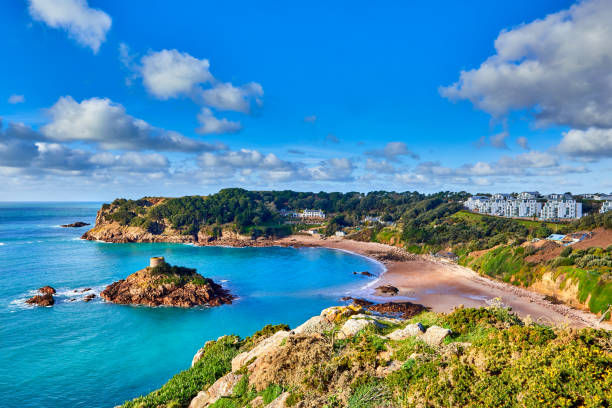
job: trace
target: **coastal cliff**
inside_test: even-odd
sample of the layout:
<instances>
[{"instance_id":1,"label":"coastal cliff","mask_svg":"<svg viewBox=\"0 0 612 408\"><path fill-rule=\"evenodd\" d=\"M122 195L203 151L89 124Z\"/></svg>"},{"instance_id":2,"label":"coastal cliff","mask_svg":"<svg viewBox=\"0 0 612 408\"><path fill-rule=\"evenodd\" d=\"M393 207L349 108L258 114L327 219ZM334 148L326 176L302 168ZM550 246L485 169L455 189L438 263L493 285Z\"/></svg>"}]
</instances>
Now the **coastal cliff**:
<instances>
[{"instance_id":1,"label":"coastal cliff","mask_svg":"<svg viewBox=\"0 0 612 408\"><path fill-rule=\"evenodd\" d=\"M217 306L231 303L234 297L226 290L211 280L197 273L195 269L173 266L169 265L161 258L152 258L152 265L130 275L126 279L115 282L107 287L100 293L101 297L110 302L122 304L138 304L152 306L176 306L181 307L204 306Z\"/></svg>"},{"instance_id":2,"label":"coastal cliff","mask_svg":"<svg viewBox=\"0 0 612 408\"><path fill-rule=\"evenodd\" d=\"M262 239L253 239L248 235L240 234L230 227L220 228L205 226L198 228L181 229L174 226L170 217L156 216L154 221L149 218L145 218L148 211L167 202L166 198L144 198L133 202L117 200L110 204L105 204L97 213L94 227L83 234L83 239L117 243L154 243L158 242L173 243L196 243L200 245L217 245L240 246L265 245L268 240ZM126 203L132 203L126 207Z\"/></svg>"},{"instance_id":3,"label":"coastal cliff","mask_svg":"<svg viewBox=\"0 0 612 408\"><path fill-rule=\"evenodd\" d=\"M507 309L497 306L482 308L459 308L448 314L438 314L427 311L410 315L405 319L375 314L357 305L329 307L291 331L287 325L268 326L244 339L230 334L208 342L195 354L190 368L176 375L159 390L125 403L123 408L184 407L194 408L215 407L351 407L463 407L610 406L612 402L611 376L612 356L612 333L604 330L555 328L539 325L528 319L522 320Z\"/></svg>"}]
</instances>

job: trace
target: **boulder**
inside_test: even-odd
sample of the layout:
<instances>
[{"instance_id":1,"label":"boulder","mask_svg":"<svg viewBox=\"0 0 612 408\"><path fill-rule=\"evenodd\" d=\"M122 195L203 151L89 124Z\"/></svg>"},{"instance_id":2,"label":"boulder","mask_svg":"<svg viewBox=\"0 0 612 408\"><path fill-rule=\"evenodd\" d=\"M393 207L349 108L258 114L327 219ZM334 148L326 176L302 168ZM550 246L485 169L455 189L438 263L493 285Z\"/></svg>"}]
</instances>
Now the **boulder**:
<instances>
[{"instance_id":1,"label":"boulder","mask_svg":"<svg viewBox=\"0 0 612 408\"><path fill-rule=\"evenodd\" d=\"M347 306L336 306L324 309L319 316L325 317L329 322L335 322L339 321L343 318L351 316L363 312L363 307L355 304L351 304Z\"/></svg>"},{"instance_id":2,"label":"boulder","mask_svg":"<svg viewBox=\"0 0 612 408\"><path fill-rule=\"evenodd\" d=\"M258 343L254 348L249 351L238 354L232 361L232 371L237 371L251 360L267 354L272 351L280 345L282 341L286 339L290 335L290 331L279 331Z\"/></svg>"},{"instance_id":3,"label":"boulder","mask_svg":"<svg viewBox=\"0 0 612 408\"><path fill-rule=\"evenodd\" d=\"M367 327L375 325L379 327L384 327L384 324L382 323L375 317L362 314L358 314L360 315L351 316L344 324L341 328L338 334L338 338L342 339L351 337L355 336L358 332Z\"/></svg>"},{"instance_id":4,"label":"boulder","mask_svg":"<svg viewBox=\"0 0 612 408\"><path fill-rule=\"evenodd\" d=\"M88 294L90 295L86 295L83 300L84 302L88 302L94 299L97 296L94 294Z\"/></svg>"},{"instance_id":5,"label":"boulder","mask_svg":"<svg viewBox=\"0 0 612 408\"><path fill-rule=\"evenodd\" d=\"M392 340L401 340L405 339L409 337L415 337L421 335L426 332L420 322L415 324L410 324L406 326L406 327L402 329L398 329L389 334L387 337Z\"/></svg>"},{"instance_id":6,"label":"boulder","mask_svg":"<svg viewBox=\"0 0 612 408\"><path fill-rule=\"evenodd\" d=\"M26 303L41 306L52 306L54 303L54 299L52 295L50 294L44 294L42 295L38 295L34 296L26 301Z\"/></svg>"},{"instance_id":7,"label":"boulder","mask_svg":"<svg viewBox=\"0 0 612 408\"><path fill-rule=\"evenodd\" d=\"M383 286L379 286L375 289L375 293L380 296L394 296L398 294L400 290L396 287L391 285L381 285Z\"/></svg>"},{"instance_id":8,"label":"boulder","mask_svg":"<svg viewBox=\"0 0 612 408\"><path fill-rule=\"evenodd\" d=\"M321 333L332 330L334 327L333 323L329 322L325 317L319 316L313 316L301 325L294 329L293 332L296 334L304 334Z\"/></svg>"},{"instance_id":9,"label":"boulder","mask_svg":"<svg viewBox=\"0 0 612 408\"><path fill-rule=\"evenodd\" d=\"M49 286L44 286L40 288L39 287L38 291L43 294L48 294L52 295L56 293L56 291L53 287Z\"/></svg>"},{"instance_id":10,"label":"boulder","mask_svg":"<svg viewBox=\"0 0 612 408\"><path fill-rule=\"evenodd\" d=\"M368 276L369 277L376 276L368 271L364 271L358 272L354 271L353 274L356 275Z\"/></svg>"},{"instance_id":11,"label":"boulder","mask_svg":"<svg viewBox=\"0 0 612 408\"><path fill-rule=\"evenodd\" d=\"M443 341L447 336L451 334L451 330L440 327L435 325L428 328L425 333L420 336L420 339L429 345L433 347L437 347L441 345Z\"/></svg>"},{"instance_id":12,"label":"boulder","mask_svg":"<svg viewBox=\"0 0 612 408\"><path fill-rule=\"evenodd\" d=\"M286 401L290 394L289 392L284 392L266 406L266 408L285 408L286 406Z\"/></svg>"},{"instance_id":13,"label":"boulder","mask_svg":"<svg viewBox=\"0 0 612 408\"><path fill-rule=\"evenodd\" d=\"M193 398L189 405L189 408L204 408L209 406L221 398L231 396L234 388L243 376L231 372L220 378L206 390L199 392L196 397Z\"/></svg>"}]
</instances>

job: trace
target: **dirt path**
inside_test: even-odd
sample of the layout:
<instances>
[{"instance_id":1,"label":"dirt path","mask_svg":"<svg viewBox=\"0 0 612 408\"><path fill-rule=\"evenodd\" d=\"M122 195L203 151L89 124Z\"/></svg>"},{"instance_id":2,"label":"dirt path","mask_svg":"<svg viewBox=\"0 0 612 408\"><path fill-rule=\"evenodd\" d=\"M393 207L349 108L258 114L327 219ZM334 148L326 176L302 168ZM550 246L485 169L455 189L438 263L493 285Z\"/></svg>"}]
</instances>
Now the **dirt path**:
<instances>
[{"instance_id":1,"label":"dirt path","mask_svg":"<svg viewBox=\"0 0 612 408\"><path fill-rule=\"evenodd\" d=\"M366 297L374 300L385 301L401 299L423 304L435 311L448 313L456 306L462 304L467 307L487 306L490 299L498 297L515 312L523 317L530 316L535 322L557 325L568 325L572 327L603 327L610 330L612 325L608 323L601 325L597 323L599 319L596 315L564 305L554 304L545 300L543 295L529 290L483 277L471 270L451 262L439 260L430 256L415 256L412 260L398 261L383 261L387 270L375 284L371 285L371 293L366 293ZM379 260L398 249L388 245L368 242L360 242L336 238L321 239L317 237L305 236L293 236L276 241L281 245L310 246L319 246L350 251ZM399 289L398 297L384 298L374 296L374 288L380 285L392 285Z\"/></svg>"}]
</instances>

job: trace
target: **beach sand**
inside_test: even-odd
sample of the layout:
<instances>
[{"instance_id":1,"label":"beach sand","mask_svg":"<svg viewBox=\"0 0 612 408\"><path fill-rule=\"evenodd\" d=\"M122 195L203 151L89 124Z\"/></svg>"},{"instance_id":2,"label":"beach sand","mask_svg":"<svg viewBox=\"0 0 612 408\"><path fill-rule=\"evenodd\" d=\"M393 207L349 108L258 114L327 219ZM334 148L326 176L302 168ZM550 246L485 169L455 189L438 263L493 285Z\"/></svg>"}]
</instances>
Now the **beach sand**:
<instances>
[{"instance_id":1,"label":"beach sand","mask_svg":"<svg viewBox=\"0 0 612 408\"><path fill-rule=\"evenodd\" d=\"M374 284L370 285L371 290L363 296L371 300L382 301L407 300L427 306L436 312L450 313L455 306L475 307L488 306L487 301L497 297L501 298L502 302L522 317L530 316L534 322L552 325L566 325L572 327L598 327L612 329L612 325L607 322L598 325L599 316L561 304L554 304L545 300L542 294L484 277L469 269L450 261L441 260L430 256L415 256L412 260L398 261L379 260L391 251L398 251L395 247L378 243L355 241L333 237L322 239L315 236L295 235L275 241L280 245L307 246L319 246L349 251L376 259L383 263L387 270ZM399 289L397 296L383 297L374 295L374 288L381 285L392 285Z\"/></svg>"}]
</instances>

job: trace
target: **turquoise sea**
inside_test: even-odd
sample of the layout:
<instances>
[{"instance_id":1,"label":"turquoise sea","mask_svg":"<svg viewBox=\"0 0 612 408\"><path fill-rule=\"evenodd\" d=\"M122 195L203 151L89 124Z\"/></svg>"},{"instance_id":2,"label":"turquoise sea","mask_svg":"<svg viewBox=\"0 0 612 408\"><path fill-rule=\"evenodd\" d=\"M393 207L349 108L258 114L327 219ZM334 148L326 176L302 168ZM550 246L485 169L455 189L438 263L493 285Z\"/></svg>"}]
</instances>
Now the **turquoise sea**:
<instances>
[{"instance_id":1,"label":"turquoise sea","mask_svg":"<svg viewBox=\"0 0 612 408\"><path fill-rule=\"evenodd\" d=\"M0 407L110 407L159 387L178 371L189 367L193 354L208 340L232 333L245 336L269 323L286 323L294 327L327 306L338 304L338 297L356 293L372 279L354 275L353 271L368 270L376 274L382 273L382 266L369 259L345 252L318 248L242 248L200 247L178 244L114 244L80 240L80 236L87 228L58 228L59 224L81 221L93 223L101 203L0 203ZM84 296L73 291L90 287L97 294L107 285L147 265L150 256L165 255L167 262L193 268L227 287L240 298L233 304L207 309L154 308L117 305L104 302L98 298L88 304L80 300ZM38 287L50 285L58 290L55 306L46 308L28 306L23 303Z\"/></svg>"}]
</instances>

